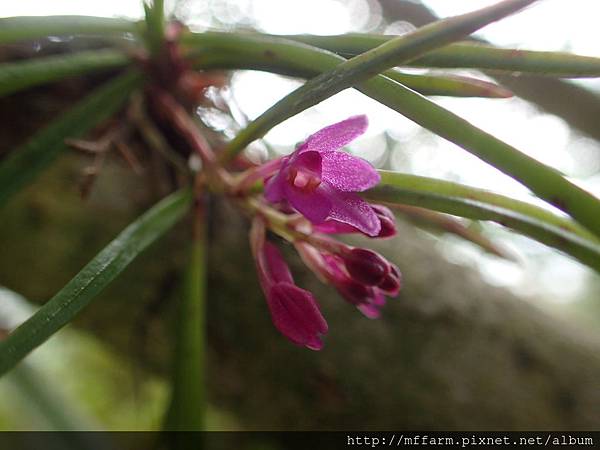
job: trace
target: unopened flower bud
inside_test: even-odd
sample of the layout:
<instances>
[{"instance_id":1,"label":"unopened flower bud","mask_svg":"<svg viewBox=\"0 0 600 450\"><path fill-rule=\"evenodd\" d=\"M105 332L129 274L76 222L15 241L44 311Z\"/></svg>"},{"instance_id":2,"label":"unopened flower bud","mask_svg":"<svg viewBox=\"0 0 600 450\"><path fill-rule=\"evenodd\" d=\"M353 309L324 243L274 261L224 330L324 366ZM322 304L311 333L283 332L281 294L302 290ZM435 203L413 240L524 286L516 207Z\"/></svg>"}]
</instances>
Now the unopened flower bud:
<instances>
[{"instance_id":1,"label":"unopened flower bud","mask_svg":"<svg viewBox=\"0 0 600 450\"><path fill-rule=\"evenodd\" d=\"M368 303L370 298L374 296L373 288L360 283L348 278L335 284L335 286L339 293L350 303L356 306L363 304Z\"/></svg>"},{"instance_id":2,"label":"unopened flower bud","mask_svg":"<svg viewBox=\"0 0 600 450\"><path fill-rule=\"evenodd\" d=\"M390 209L382 205L374 204L370 204L371 208L376 214L380 221L381 225L381 229L377 237L382 238L391 237L397 234L396 223L394 214L392 213Z\"/></svg>"},{"instance_id":3,"label":"unopened flower bud","mask_svg":"<svg viewBox=\"0 0 600 450\"><path fill-rule=\"evenodd\" d=\"M384 278L380 284L377 286L388 295L392 296L396 296L400 290L401 286L402 280L401 274L398 269L394 264L390 264L390 270L388 274Z\"/></svg>"},{"instance_id":4,"label":"unopened flower bud","mask_svg":"<svg viewBox=\"0 0 600 450\"><path fill-rule=\"evenodd\" d=\"M360 283L370 286L378 286L385 278L390 271L390 263L380 255L370 250L362 248L354 248L348 251L343 256L345 267L351 277Z\"/></svg>"}]
</instances>

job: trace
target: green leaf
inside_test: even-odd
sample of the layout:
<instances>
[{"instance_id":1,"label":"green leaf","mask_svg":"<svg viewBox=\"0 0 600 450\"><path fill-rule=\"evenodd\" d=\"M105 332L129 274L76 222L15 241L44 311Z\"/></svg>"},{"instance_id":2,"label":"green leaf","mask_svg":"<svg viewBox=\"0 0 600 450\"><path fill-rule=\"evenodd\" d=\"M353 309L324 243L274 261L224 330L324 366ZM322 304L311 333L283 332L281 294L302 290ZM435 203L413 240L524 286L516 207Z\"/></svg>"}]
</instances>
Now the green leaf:
<instances>
[{"instance_id":1,"label":"green leaf","mask_svg":"<svg viewBox=\"0 0 600 450\"><path fill-rule=\"evenodd\" d=\"M400 84L382 77L366 81L359 87L361 91L438 135L454 143L517 180L542 199L564 211L597 236L600 236L600 200L590 193L570 182L554 169L543 164L468 122L460 117Z\"/></svg>"},{"instance_id":2,"label":"green leaf","mask_svg":"<svg viewBox=\"0 0 600 450\"><path fill-rule=\"evenodd\" d=\"M383 71L384 76L398 82L423 95L428 96L480 97L485 98L507 98L513 96L512 92L494 83L470 77L453 75L408 74L394 69Z\"/></svg>"},{"instance_id":3,"label":"green leaf","mask_svg":"<svg viewBox=\"0 0 600 450\"><path fill-rule=\"evenodd\" d=\"M144 0L143 7L144 5L145 19L146 25L145 34L147 45L149 50L152 55L157 56L161 53L164 44L165 34L164 0Z\"/></svg>"},{"instance_id":4,"label":"green leaf","mask_svg":"<svg viewBox=\"0 0 600 450\"><path fill-rule=\"evenodd\" d=\"M232 33L208 32L199 34L185 34L183 41L188 47L188 58L192 58L195 68L204 70L219 69L257 69L302 78L311 78L333 68L344 59L329 59L335 64L312 64L310 60L310 47L300 46L292 41L286 41L276 38L271 38L254 33ZM437 96L506 98L513 95L510 91L493 83L469 77L460 76L423 74L417 75L404 73L395 69L383 71L384 75L424 95Z\"/></svg>"},{"instance_id":5,"label":"green leaf","mask_svg":"<svg viewBox=\"0 0 600 450\"><path fill-rule=\"evenodd\" d=\"M513 49L501 49L486 45L474 43L453 43L445 47L434 50L407 63L408 66L447 68L465 68L511 72L519 72L567 78L594 77L600 76L600 58L560 52L536 51ZM347 57L353 56L367 51L391 40L391 36L368 34L348 34L333 36L299 35L280 36L331 51Z\"/></svg>"},{"instance_id":6,"label":"green leaf","mask_svg":"<svg viewBox=\"0 0 600 450\"><path fill-rule=\"evenodd\" d=\"M420 28L411 33L393 39L375 48L344 62L330 71L313 78L278 102L253 121L230 142L223 155L226 159L233 157L254 140L263 136L274 126L312 106L357 83L370 78L385 70L466 36L486 25L507 16L537 0L506 0L495 5L462 15L440 20Z\"/></svg>"},{"instance_id":7,"label":"green leaf","mask_svg":"<svg viewBox=\"0 0 600 450\"><path fill-rule=\"evenodd\" d=\"M0 44L4 44L22 40L29 40L49 36L90 35L108 35L118 33L133 32L137 31L138 26L135 22L119 19L85 16L67 15L69 16L27 16L4 18L0 19Z\"/></svg>"},{"instance_id":8,"label":"green leaf","mask_svg":"<svg viewBox=\"0 0 600 450\"><path fill-rule=\"evenodd\" d=\"M165 430L176 431L201 431L205 429L205 422L206 400L205 387L206 329L205 325L206 281L206 238L204 218L197 214L196 218L194 238L190 250L190 258L184 282L183 294L179 308L176 327L176 337L172 385L171 401L165 425Z\"/></svg>"},{"instance_id":9,"label":"green leaf","mask_svg":"<svg viewBox=\"0 0 600 450\"><path fill-rule=\"evenodd\" d=\"M382 185L390 185L420 191L424 191L449 197L462 198L466 200L472 200L510 210L544 223L563 229L579 236L584 239L591 240L600 244L600 239L574 221L567 217L557 215L549 210L534 205L530 203L511 198L494 192L444 180L384 170L379 170Z\"/></svg>"},{"instance_id":10,"label":"green leaf","mask_svg":"<svg viewBox=\"0 0 600 450\"><path fill-rule=\"evenodd\" d=\"M407 204L471 219L493 221L570 255L579 261L600 272L600 243L597 239L568 218L557 216L551 212L527 203L519 201L490 192L447 181L392 172L380 171L382 175L382 184L365 193L365 198L392 206L396 204Z\"/></svg>"},{"instance_id":11,"label":"green leaf","mask_svg":"<svg viewBox=\"0 0 600 450\"><path fill-rule=\"evenodd\" d=\"M394 204L392 207L394 212L402 214L411 222L417 226L428 231L436 233L450 233L474 244L489 253L508 260L515 261L515 257L501 246L497 243L492 241L479 231L472 228L458 219L452 216L423 208L409 205Z\"/></svg>"},{"instance_id":12,"label":"green leaf","mask_svg":"<svg viewBox=\"0 0 600 450\"><path fill-rule=\"evenodd\" d=\"M519 181L543 199L565 211L600 237L600 204L597 198L567 180L559 173L469 123L465 120L385 76L379 75L355 86L363 93L395 110L435 133L453 142ZM209 34L184 37L184 43L190 48L201 49L200 57L206 59L211 64L216 62L226 67L245 68L258 68L271 71L273 67L285 67L295 71L330 70L345 59L330 52L287 40L258 35L230 36ZM251 139L254 131L248 128L237 135L242 139Z\"/></svg>"},{"instance_id":13,"label":"green leaf","mask_svg":"<svg viewBox=\"0 0 600 450\"><path fill-rule=\"evenodd\" d=\"M66 147L64 142L65 138L81 136L100 122L107 118L123 105L129 95L140 82L140 75L136 72L129 72L104 84L78 103L71 109L35 134L24 144L11 152L0 164L0 207L7 201L10 196L35 179L37 175L49 165Z\"/></svg>"},{"instance_id":14,"label":"green leaf","mask_svg":"<svg viewBox=\"0 0 600 450\"><path fill-rule=\"evenodd\" d=\"M30 352L40 345L67 324L107 286L146 248L170 229L187 211L191 202L191 194L187 189L173 194L161 201L123 231L89 263L59 292L26 321L0 342L0 376L10 370Z\"/></svg>"},{"instance_id":15,"label":"green leaf","mask_svg":"<svg viewBox=\"0 0 600 450\"><path fill-rule=\"evenodd\" d=\"M0 64L0 97L28 88L42 84L47 83L71 76L79 75L90 72L96 72L121 67L127 64L129 60L124 53L113 50L93 50L75 53L37 58L16 62Z\"/></svg>"}]
</instances>

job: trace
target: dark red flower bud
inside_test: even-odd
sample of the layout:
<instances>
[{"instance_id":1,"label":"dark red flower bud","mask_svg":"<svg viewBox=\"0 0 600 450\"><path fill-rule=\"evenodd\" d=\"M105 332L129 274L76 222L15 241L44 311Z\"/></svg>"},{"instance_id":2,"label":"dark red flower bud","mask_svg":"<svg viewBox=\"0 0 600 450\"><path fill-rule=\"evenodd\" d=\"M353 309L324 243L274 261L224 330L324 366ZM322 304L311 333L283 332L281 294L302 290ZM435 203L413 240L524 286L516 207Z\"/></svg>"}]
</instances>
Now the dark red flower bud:
<instances>
[{"instance_id":1,"label":"dark red flower bud","mask_svg":"<svg viewBox=\"0 0 600 450\"><path fill-rule=\"evenodd\" d=\"M346 252L343 256L345 266L350 276L355 280L369 286L376 286L383 282L385 278L390 271L390 263L380 255L370 250L362 248L354 248Z\"/></svg>"},{"instance_id":2,"label":"dark red flower bud","mask_svg":"<svg viewBox=\"0 0 600 450\"><path fill-rule=\"evenodd\" d=\"M381 229L377 237L382 238L391 237L396 235L396 222L394 214L392 213L390 209L382 205L374 204L370 204L371 208L376 214L380 221L381 225Z\"/></svg>"},{"instance_id":3,"label":"dark red flower bud","mask_svg":"<svg viewBox=\"0 0 600 450\"><path fill-rule=\"evenodd\" d=\"M394 264L390 264L390 270L389 272L378 286L378 287L388 295L392 296L396 296L401 288L402 278L398 268Z\"/></svg>"},{"instance_id":4,"label":"dark red flower bud","mask_svg":"<svg viewBox=\"0 0 600 450\"><path fill-rule=\"evenodd\" d=\"M367 303L374 295L374 288L360 283L348 278L341 280L335 284L335 286L339 293L350 303L356 306Z\"/></svg>"}]
</instances>

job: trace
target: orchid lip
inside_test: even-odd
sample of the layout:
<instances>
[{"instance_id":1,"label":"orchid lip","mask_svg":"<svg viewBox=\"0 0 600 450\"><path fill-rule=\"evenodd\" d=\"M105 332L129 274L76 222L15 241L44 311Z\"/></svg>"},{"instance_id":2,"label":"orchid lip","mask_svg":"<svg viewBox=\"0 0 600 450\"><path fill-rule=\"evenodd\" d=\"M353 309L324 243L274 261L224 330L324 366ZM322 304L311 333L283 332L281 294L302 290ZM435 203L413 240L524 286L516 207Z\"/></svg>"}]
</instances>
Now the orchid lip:
<instances>
[{"instance_id":1,"label":"orchid lip","mask_svg":"<svg viewBox=\"0 0 600 450\"><path fill-rule=\"evenodd\" d=\"M291 168L288 175L288 180L294 187L299 189L306 193L313 192L321 183L321 179L309 171L303 170L299 170L295 168Z\"/></svg>"}]
</instances>

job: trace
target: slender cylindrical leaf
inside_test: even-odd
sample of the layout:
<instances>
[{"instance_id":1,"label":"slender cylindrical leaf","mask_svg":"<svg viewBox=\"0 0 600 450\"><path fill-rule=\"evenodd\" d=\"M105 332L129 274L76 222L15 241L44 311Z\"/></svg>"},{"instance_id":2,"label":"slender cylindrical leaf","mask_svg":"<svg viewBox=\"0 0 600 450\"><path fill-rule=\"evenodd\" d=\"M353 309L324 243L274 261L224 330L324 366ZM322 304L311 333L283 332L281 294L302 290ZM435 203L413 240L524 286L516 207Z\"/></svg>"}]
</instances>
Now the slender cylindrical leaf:
<instances>
[{"instance_id":1,"label":"slender cylindrical leaf","mask_svg":"<svg viewBox=\"0 0 600 450\"><path fill-rule=\"evenodd\" d=\"M510 210L535 220L570 232L579 236L584 239L590 240L600 244L600 239L571 219L554 213L550 210L487 190L477 188L463 184L440 179L421 176L385 170L379 170L382 185L390 185L420 192L428 192L449 197L471 200Z\"/></svg>"},{"instance_id":2,"label":"slender cylindrical leaf","mask_svg":"<svg viewBox=\"0 0 600 450\"><path fill-rule=\"evenodd\" d=\"M383 75L408 87L423 95L430 96L478 97L491 98L505 98L512 97L513 93L509 90L494 83L478 79L472 77L453 75L413 74L404 73L395 69L383 71Z\"/></svg>"},{"instance_id":3,"label":"slender cylindrical leaf","mask_svg":"<svg viewBox=\"0 0 600 450\"><path fill-rule=\"evenodd\" d=\"M133 32L137 30L138 26L135 22L121 19L71 15L63 16L24 16L4 18L0 19L0 45L21 40L28 40L48 36L93 35L108 35L116 33Z\"/></svg>"},{"instance_id":4,"label":"slender cylindrical leaf","mask_svg":"<svg viewBox=\"0 0 600 450\"><path fill-rule=\"evenodd\" d=\"M251 69L267 71L295 77L310 78L336 66L338 62L327 57L324 59L335 64L311 64L311 58L315 56L309 49L307 53L292 41L286 42L276 38L262 37L256 34L239 34L212 32L198 34L188 34L183 38L189 49L188 57L192 59L195 67L199 69ZM506 98L513 95L510 91L496 84L471 77L433 74L408 74L395 69L390 69L383 72L384 75L424 95L437 96Z\"/></svg>"},{"instance_id":5,"label":"slender cylindrical leaf","mask_svg":"<svg viewBox=\"0 0 600 450\"><path fill-rule=\"evenodd\" d=\"M253 121L229 143L224 154L225 159L233 157L254 140L261 137L276 125L354 84L367 79L390 68L459 39L532 3L537 0L506 0L495 5L473 12L445 19L429 24L403 36L397 37L381 45L342 63L330 71L313 78L278 102Z\"/></svg>"},{"instance_id":6,"label":"slender cylindrical leaf","mask_svg":"<svg viewBox=\"0 0 600 450\"><path fill-rule=\"evenodd\" d=\"M31 317L0 342L0 376L13 367L31 351L40 345L67 324L127 267L137 256L156 240L167 232L187 211L191 202L191 193L186 190L171 195L160 202L129 226L76 275L65 287L46 303Z\"/></svg>"},{"instance_id":7,"label":"slender cylindrical leaf","mask_svg":"<svg viewBox=\"0 0 600 450\"><path fill-rule=\"evenodd\" d=\"M457 184L429 178L403 174L389 173L384 178L384 183L364 194L368 199L393 206L395 204L407 204L471 219L493 221L570 255L579 261L600 272L600 245L597 240L588 239L571 230L577 230L577 224L568 223L568 219L558 217L550 218L547 214L552 214L534 206L484 191Z\"/></svg>"},{"instance_id":8,"label":"slender cylindrical leaf","mask_svg":"<svg viewBox=\"0 0 600 450\"><path fill-rule=\"evenodd\" d=\"M163 47L165 36L164 37L165 28L164 0L144 0L143 7L144 5L145 19L146 25L144 34L146 39L147 46L151 54L157 56L161 51Z\"/></svg>"},{"instance_id":9,"label":"slender cylindrical leaf","mask_svg":"<svg viewBox=\"0 0 600 450\"><path fill-rule=\"evenodd\" d=\"M184 281L184 286L179 307L175 334L176 338L172 379L171 401L165 425L165 430L182 431L202 431L205 427L204 420L206 405L205 380L206 334L205 324L206 270L206 237L203 213L197 213L193 240L190 249L190 257Z\"/></svg>"},{"instance_id":10,"label":"slender cylindrical leaf","mask_svg":"<svg viewBox=\"0 0 600 450\"><path fill-rule=\"evenodd\" d=\"M113 50L94 50L75 53L30 59L22 61L0 64L0 97L28 88L42 84L52 82L66 77L84 74L90 72L98 72L125 66L128 62L128 58L124 53Z\"/></svg>"},{"instance_id":11,"label":"slender cylindrical leaf","mask_svg":"<svg viewBox=\"0 0 600 450\"><path fill-rule=\"evenodd\" d=\"M396 82L383 77L377 77L361 84L360 90L440 136L458 145L493 166L509 175L527 187L538 196L554 206L564 211L597 236L600 236L600 200L590 193L569 181L553 168L549 167L475 126L469 122L413 91Z\"/></svg>"},{"instance_id":12,"label":"slender cylindrical leaf","mask_svg":"<svg viewBox=\"0 0 600 450\"><path fill-rule=\"evenodd\" d=\"M4 204L10 196L35 179L39 173L47 167L66 147L64 140L69 137L81 136L97 124L108 117L121 107L140 80L138 72L130 72L113 79L97 89L51 123L33 135L25 144L11 151L9 155L0 162L0 207Z\"/></svg>"},{"instance_id":13,"label":"slender cylindrical leaf","mask_svg":"<svg viewBox=\"0 0 600 450\"><path fill-rule=\"evenodd\" d=\"M499 244L491 240L478 230L474 229L463 221L453 216L435 211L410 205L397 204L392 206L393 211L402 215L411 222L417 226L431 232L438 233L450 233L474 244L489 253L508 260L515 261L516 258Z\"/></svg>"},{"instance_id":14,"label":"slender cylindrical leaf","mask_svg":"<svg viewBox=\"0 0 600 450\"><path fill-rule=\"evenodd\" d=\"M515 49L503 49L476 43L454 43L445 47L434 50L405 64L412 66L423 67L452 68L467 68L513 72L519 72L568 78L595 77L600 76L600 58L596 57L578 55L564 52L535 51ZM346 57L351 57L369 50L391 40L392 36L369 34L347 34L334 36L296 35L289 35L284 37L335 52Z\"/></svg>"}]
</instances>

